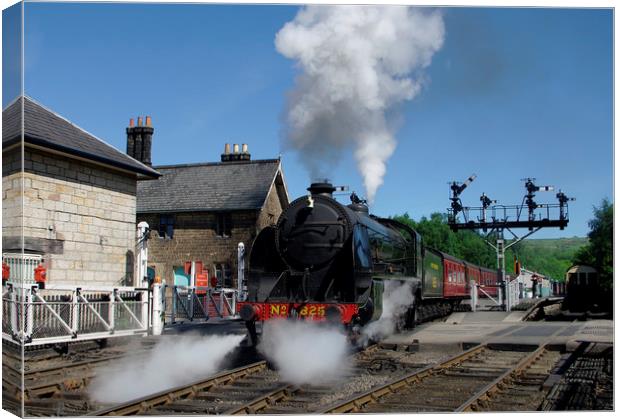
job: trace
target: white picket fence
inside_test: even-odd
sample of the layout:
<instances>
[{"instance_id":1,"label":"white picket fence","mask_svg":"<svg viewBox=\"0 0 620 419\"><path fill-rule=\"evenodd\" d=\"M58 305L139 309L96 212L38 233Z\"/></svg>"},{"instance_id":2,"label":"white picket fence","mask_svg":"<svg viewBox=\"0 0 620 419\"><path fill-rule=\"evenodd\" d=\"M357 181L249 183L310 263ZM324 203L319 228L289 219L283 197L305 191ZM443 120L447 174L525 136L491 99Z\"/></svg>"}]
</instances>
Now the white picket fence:
<instances>
[{"instance_id":1,"label":"white picket fence","mask_svg":"<svg viewBox=\"0 0 620 419\"><path fill-rule=\"evenodd\" d=\"M3 339L27 346L80 341L141 334L146 335L149 330L149 293L147 289L128 287L97 287L57 285L49 285L43 290L34 285L15 284L10 282L3 287L2 308L3 312L2 325Z\"/></svg>"}]
</instances>

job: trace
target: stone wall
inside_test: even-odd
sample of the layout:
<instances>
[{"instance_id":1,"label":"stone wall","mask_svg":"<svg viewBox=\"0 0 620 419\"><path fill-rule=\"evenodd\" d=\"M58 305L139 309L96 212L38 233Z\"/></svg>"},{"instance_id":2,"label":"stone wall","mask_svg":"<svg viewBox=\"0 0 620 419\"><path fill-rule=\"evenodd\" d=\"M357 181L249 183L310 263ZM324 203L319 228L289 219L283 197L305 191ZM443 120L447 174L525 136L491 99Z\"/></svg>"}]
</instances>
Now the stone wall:
<instances>
[{"instance_id":1,"label":"stone wall","mask_svg":"<svg viewBox=\"0 0 620 419\"><path fill-rule=\"evenodd\" d=\"M24 157L24 206L23 210L24 244L27 253L43 253L48 271L48 281L69 284L110 285L133 285L136 225L136 176L101 167L71 158L27 148ZM18 172L10 174L10 170L3 174L3 252L18 247L19 235L16 229L23 222L17 204L21 197L15 192L22 175Z\"/></svg>"},{"instance_id":2,"label":"stone wall","mask_svg":"<svg viewBox=\"0 0 620 419\"><path fill-rule=\"evenodd\" d=\"M22 233L22 189L21 158L20 147L15 147L9 151L3 152L2 159L2 168L3 172L2 185L2 223L3 247L7 237L20 237ZM15 245L16 249L21 249L21 243L18 239L18 243Z\"/></svg>"},{"instance_id":3,"label":"stone wall","mask_svg":"<svg viewBox=\"0 0 620 419\"><path fill-rule=\"evenodd\" d=\"M274 184L270 190L264 205L259 214L257 225L260 231L265 227L276 223L282 211L288 204L288 202L282 202L278 193L277 188L278 186Z\"/></svg>"}]
</instances>

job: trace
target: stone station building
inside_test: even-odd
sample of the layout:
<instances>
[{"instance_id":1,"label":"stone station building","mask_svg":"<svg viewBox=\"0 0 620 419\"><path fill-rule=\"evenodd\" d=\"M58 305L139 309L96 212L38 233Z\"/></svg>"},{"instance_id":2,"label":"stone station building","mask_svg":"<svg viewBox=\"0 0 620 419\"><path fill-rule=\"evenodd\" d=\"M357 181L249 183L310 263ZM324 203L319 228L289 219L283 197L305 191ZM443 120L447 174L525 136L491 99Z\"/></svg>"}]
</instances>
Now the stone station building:
<instances>
[{"instance_id":1,"label":"stone station building","mask_svg":"<svg viewBox=\"0 0 620 419\"><path fill-rule=\"evenodd\" d=\"M138 183L137 222L146 221L151 229L149 243L149 267L151 275L158 276L169 285L193 285L191 276L186 273L184 267L186 262L200 262L208 271L209 278L217 278L217 285L225 287L237 287L237 247L240 242L244 243L247 256L251 250L251 245L258 232L264 227L275 223L289 201L280 159L252 160L245 144L241 151L235 143L233 153L227 144L220 162L172 165L154 167L162 176L156 181L142 181Z\"/></svg>"},{"instance_id":2,"label":"stone station building","mask_svg":"<svg viewBox=\"0 0 620 419\"><path fill-rule=\"evenodd\" d=\"M23 251L25 257L40 258L47 270L47 282L77 285L137 286L134 275L136 234L136 192L138 179L154 179L160 176L156 170L120 151L28 97L19 97L3 110L3 185L2 242L3 260L17 257ZM32 279L32 272L26 271L23 279Z\"/></svg>"}]
</instances>

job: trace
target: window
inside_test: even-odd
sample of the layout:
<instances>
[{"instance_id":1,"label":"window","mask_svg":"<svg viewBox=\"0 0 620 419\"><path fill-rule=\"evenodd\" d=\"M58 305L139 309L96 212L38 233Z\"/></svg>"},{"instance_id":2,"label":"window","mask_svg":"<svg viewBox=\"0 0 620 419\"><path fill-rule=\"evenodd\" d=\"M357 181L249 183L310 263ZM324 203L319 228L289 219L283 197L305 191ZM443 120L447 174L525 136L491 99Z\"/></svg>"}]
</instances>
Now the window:
<instances>
[{"instance_id":1,"label":"window","mask_svg":"<svg viewBox=\"0 0 620 419\"><path fill-rule=\"evenodd\" d=\"M215 263L214 266L215 277L217 278L217 287L229 288L233 286L232 280L232 276L230 266L228 263Z\"/></svg>"},{"instance_id":2,"label":"window","mask_svg":"<svg viewBox=\"0 0 620 419\"><path fill-rule=\"evenodd\" d=\"M160 215L158 230L159 236L163 238L167 237L172 240L174 231L174 215Z\"/></svg>"},{"instance_id":3,"label":"window","mask_svg":"<svg viewBox=\"0 0 620 419\"><path fill-rule=\"evenodd\" d=\"M355 225L354 230L354 250L356 267L363 269L369 269L372 267L371 262L369 242L368 233L366 227L359 225Z\"/></svg>"},{"instance_id":4,"label":"window","mask_svg":"<svg viewBox=\"0 0 620 419\"><path fill-rule=\"evenodd\" d=\"M224 237L231 237L232 219L231 213L218 213L217 216L217 221L216 232L217 236Z\"/></svg>"}]
</instances>

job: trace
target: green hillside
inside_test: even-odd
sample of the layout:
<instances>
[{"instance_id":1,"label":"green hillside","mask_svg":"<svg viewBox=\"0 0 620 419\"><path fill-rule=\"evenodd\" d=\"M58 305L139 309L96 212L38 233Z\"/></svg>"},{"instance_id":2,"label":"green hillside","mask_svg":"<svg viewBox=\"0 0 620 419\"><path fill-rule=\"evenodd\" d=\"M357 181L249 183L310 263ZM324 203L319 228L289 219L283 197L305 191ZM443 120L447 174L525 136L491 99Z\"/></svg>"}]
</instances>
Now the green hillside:
<instances>
[{"instance_id":1,"label":"green hillside","mask_svg":"<svg viewBox=\"0 0 620 419\"><path fill-rule=\"evenodd\" d=\"M588 238L572 237L574 238L544 239L527 239L513 247L515 252L521 261L522 266L527 269L539 272L549 277L556 279L563 279L566 271L572 264L573 257L578 249L588 243Z\"/></svg>"}]
</instances>

